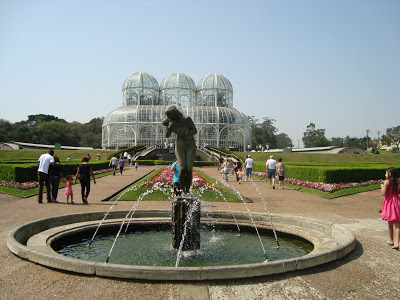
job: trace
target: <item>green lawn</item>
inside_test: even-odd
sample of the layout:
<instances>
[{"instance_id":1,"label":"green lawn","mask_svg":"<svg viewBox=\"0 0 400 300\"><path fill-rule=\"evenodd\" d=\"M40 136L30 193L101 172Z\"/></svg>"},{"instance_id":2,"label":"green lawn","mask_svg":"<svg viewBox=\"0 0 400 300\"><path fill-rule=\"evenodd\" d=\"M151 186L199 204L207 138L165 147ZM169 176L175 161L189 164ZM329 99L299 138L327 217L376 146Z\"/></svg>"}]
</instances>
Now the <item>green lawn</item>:
<instances>
[{"instance_id":1,"label":"green lawn","mask_svg":"<svg viewBox=\"0 0 400 300\"><path fill-rule=\"evenodd\" d=\"M398 153L387 151L381 151L381 154L373 154L369 153L365 154L329 154L307 153L271 153L251 152L253 153L245 152L236 152L235 154L245 160L246 154L251 154L252 158L257 162L261 162L265 163L269 159L270 155L274 155L275 159L282 158L285 164L298 163L305 162L303 163L311 162L329 164L329 163L350 164L374 164L378 163L387 164L400 164L400 153Z\"/></svg>"}]
</instances>

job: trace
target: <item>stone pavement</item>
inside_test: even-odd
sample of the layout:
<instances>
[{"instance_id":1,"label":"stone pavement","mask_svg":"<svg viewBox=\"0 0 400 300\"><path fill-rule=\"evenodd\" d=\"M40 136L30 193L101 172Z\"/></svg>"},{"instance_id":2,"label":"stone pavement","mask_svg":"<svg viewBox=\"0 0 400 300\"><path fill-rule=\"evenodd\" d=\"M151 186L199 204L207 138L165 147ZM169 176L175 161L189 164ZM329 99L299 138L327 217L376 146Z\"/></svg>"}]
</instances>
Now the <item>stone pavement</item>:
<instances>
[{"instance_id":1,"label":"stone pavement","mask_svg":"<svg viewBox=\"0 0 400 300\"><path fill-rule=\"evenodd\" d=\"M0 219L2 243L0 245L0 299L177 299L379 299L397 298L400 294L400 276L398 275L400 263L400 252L393 250L386 244L387 236L387 223L380 220L379 210L382 197L379 190L329 200L288 189L283 190L269 189L267 183L263 181L237 183L229 181L231 185L253 202L248 204L251 211L258 212L265 211L257 189L266 200L271 213L295 215L335 222L351 229L355 234L358 241L356 249L343 259L324 265L305 270L282 274L248 279L184 283L132 280L120 280L73 274L44 267L21 259L13 255L6 246L7 237L10 231L17 226L38 219L67 214L95 211L107 211L112 203L102 201L157 167L140 165L137 171L133 168L128 169L123 175L109 176L97 179L97 184L92 186L88 205L81 205L79 184L74 186L75 205L66 205L62 188L59 192L59 204L38 204L35 196L24 199L0 193ZM171 205L166 201L142 201L137 209L170 209ZM202 167L201 171L216 179L221 178L215 167ZM130 201L121 201L115 205L114 210L129 210L134 203ZM207 203L217 210L223 210L227 208L225 203ZM231 203L233 210L245 210L243 204Z\"/></svg>"}]
</instances>

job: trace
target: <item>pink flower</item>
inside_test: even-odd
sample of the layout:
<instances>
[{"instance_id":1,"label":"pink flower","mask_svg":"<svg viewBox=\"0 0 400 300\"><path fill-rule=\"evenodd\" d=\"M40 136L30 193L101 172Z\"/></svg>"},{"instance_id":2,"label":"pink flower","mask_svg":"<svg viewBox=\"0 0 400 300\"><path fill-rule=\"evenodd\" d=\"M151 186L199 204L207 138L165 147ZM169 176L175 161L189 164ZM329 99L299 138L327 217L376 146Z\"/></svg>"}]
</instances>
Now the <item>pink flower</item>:
<instances>
[{"instance_id":1,"label":"pink flower","mask_svg":"<svg viewBox=\"0 0 400 300\"><path fill-rule=\"evenodd\" d=\"M365 182L361 182L357 183L353 182L345 183L339 183L331 184L320 182L316 182L304 181L295 179L285 178L285 182L287 182L294 185L313 188L316 189L327 192L334 192L341 189L348 188L359 187L364 186L368 186L373 184L377 184L381 182L380 180L372 180ZM257 172L253 171L252 174L262 177L267 177L267 173Z\"/></svg>"}]
</instances>

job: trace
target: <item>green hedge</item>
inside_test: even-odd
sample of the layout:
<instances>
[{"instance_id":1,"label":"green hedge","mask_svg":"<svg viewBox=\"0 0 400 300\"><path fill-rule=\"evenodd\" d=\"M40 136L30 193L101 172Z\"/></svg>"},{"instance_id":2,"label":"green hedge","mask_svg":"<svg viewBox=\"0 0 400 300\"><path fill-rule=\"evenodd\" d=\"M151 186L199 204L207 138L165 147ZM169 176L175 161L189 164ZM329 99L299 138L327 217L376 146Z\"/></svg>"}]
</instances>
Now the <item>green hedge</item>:
<instances>
[{"instance_id":1,"label":"green hedge","mask_svg":"<svg viewBox=\"0 0 400 300\"><path fill-rule=\"evenodd\" d=\"M210 147L213 151L213 149L224 153L230 155L236 156L244 162L245 158L246 159L245 155L241 152L233 152L226 149L214 147L212 147L214 146Z\"/></svg>"},{"instance_id":2,"label":"green hedge","mask_svg":"<svg viewBox=\"0 0 400 300\"><path fill-rule=\"evenodd\" d=\"M25 164L0 164L0 180L20 182L37 181L37 163ZM70 162L68 163L62 163L64 176L69 175L75 175L78 167L81 162ZM149 160L142 160L138 161L139 165L166 165L171 164L175 161ZM109 168L109 161L91 161L90 164L92 165L93 171ZM195 161L194 164L196 166L215 166L216 162Z\"/></svg>"},{"instance_id":3,"label":"green hedge","mask_svg":"<svg viewBox=\"0 0 400 300\"><path fill-rule=\"evenodd\" d=\"M138 162L140 167L140 165L168 165L173 163L176 161L172 161L154 160L137 160L133 162ZM217 166L217 162L211 161L194 161L194 166Z\"/></svg>"},{"instance_id":4,"label":"green hedge","mask_svg":"<svg viewBox=\"0 0 400 300\"><path fill-rule=\"evenodd\" d=\"M30 164L0 164L0 180L20 182L37 181L37 163ZM62 163L64 176L69 175L75 175L80 162L71 162L67 163ZM94 161L90 163L94 171L109 168L108 161Z\"/></svg>"},{"instance_id":5,"label":"green hedge","mask_svg":"<svg viewBox=\"0 0 400 300\"><path fill-rule=\"evenodd\" d=\"M349 167L339 166L335 167L314 165L305 166L291 165L286 165L286 177L289 178L307 181L330 183L353 182L359 182L384 179L387 166L379 165L363 167ZM254 166L254 171L266 173L265 167L259 164Z\"/></svg>"}]
</instances>

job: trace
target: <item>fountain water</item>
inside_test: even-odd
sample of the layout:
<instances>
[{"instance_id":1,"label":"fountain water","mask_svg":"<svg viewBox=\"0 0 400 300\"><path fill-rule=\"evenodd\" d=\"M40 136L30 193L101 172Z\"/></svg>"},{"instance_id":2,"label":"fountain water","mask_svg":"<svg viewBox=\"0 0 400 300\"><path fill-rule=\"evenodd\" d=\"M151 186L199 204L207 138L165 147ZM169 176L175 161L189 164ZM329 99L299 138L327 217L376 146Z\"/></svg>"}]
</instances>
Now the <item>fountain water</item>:
<instances>
[{"instance_id":1,"label":"fountain water","mask_svg":"<svg viewBox=\"0 0 400 300\"><path fill-rule=\"evenodd\" d=\"M225 237L231 235L235 224L239 230L238 219L241 223L242 233L240 239L232 238L227 246L222 242L207 244L200 243L202 228L207 226L207 220L201 222L200 201L193 197L180 197L173 201L173 242L170 241L171 235L170 231L165 231L170 242L165 245L160 241L165 238L165 234L159 234L161 228L171 226L171 211L141 211L137 212L137 207L145 195L139 197L129 212L110 212L116 201L105 215L101 213L92 213L57 217L46 220L41 220L18 227L10 233L7 245L12 252L26 259L51 267L80 273L123 278L162 280L199 280L237 278L259 276L306 268L342 257L355 248L355 237L344 228L320 221L282 216L277 216L275 223L280 224L281 231L288 237L283 248L267 256L264 244L268 243L266 235L270 232L264 214L252 214L244 200L239 193L248 214L238 213L215 212L211 214L219 228L218 234ZM177 135L175 151L180 167L179 176L183 191L187 194L192 182L192 170L196 146L193 136L197 131L190 117L183 115L175 106L168 106L163 124L167 127L166 135L167 139L173 132ZM62 254L65 248L79 248L70 246L71 240L87 236L83 243L89 246L98 240L110 248L105 262L98 262L99 258L91 252L86 255L84 260L79 260L56 253L55 249ZM133 245L128 243L127 248L119 249L118 255L112 255L117 259L121 256L123 261L116 263L110 263L111 252L116 251L116 242L125 223L126 242L131 240L128 225L133 222L138 231L134 231ZM195 261L181 267L182 254L185 249L187 253L198 252L200 256L195 256ZM103 232L104 238L99 236L100 228L113 229L120 227L112 240ZM141 258L142 254L151 256L143 262L133 262L128 265L120 265L132 258ZM127 256L134 246L138 247L143 244L145 248ZM165 255L169 258L176 255L175 266L166 261ZM83 256L82 251L92 251L86 247L78 249L78 254L72 257ZM254 240L262 246L263 254L259 251L253 252L256 248ZM266 209L278 245L277 237L271 216ZM247 233L256 231L256 239L250 239ZM150 235L150 243L141 242ZM100 251L100 257L103 258L104 251ZM292 244L294 250L287 251ZM135 244L135 239L142 240ZM110 240L111 246L105 241ZM205 231L204 236L210 236ZM306 254L313 249L312 254ZM161 261L155 260L161 256ZM296 244L303 244L299 248ZM218 260L211 260L215 256ZM213 254L208 256L203 253ZM92 230L94 234L90 237Z\"/></svg>"}]
</instances>

